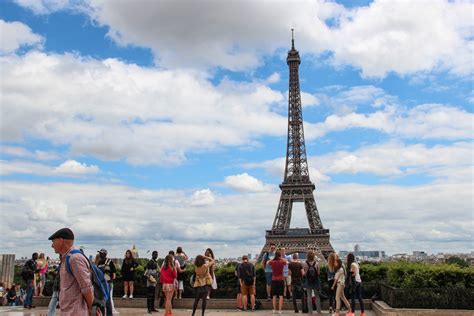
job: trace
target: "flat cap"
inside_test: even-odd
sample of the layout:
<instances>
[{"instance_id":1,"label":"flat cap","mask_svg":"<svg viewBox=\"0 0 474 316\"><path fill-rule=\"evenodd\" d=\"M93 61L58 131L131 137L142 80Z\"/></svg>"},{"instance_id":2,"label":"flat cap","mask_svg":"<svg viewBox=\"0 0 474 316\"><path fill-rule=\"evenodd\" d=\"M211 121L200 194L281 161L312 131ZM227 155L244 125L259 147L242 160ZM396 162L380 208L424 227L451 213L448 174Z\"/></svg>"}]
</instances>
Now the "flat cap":
<instances>
[{"instance_id":1,"label":"flat cap","mask_svg":"<svg viewBox=\"0 0 474 316\"><path fill-rule=\"evenodd\" d=\"M74 240L74 235L71 229L67 228L62 228L57 231L48 238L48 240L53 240L58 238L62 238L68 240Z\"/></svg>"},{"instance_id":2,"label":"flat cap","mask_svg":"<svg viewBox=\"0 0 474 316\"><path fill-rule=\"evenodd\" d=\"M103 253L107 254L107 250L103 248L98 251L99 253Z\"/></svg>"}]
</instances>

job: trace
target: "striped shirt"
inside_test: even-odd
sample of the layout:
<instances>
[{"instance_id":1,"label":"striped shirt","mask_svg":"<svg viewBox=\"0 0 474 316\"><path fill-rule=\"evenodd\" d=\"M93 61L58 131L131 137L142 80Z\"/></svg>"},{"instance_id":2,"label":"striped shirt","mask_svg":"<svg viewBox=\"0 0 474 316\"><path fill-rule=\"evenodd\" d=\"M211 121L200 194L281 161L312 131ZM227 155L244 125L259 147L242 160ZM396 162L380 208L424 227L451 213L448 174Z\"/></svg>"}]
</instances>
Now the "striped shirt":
<instances>
[{"instance_id":1,"label":"striped shirt","mask_svg":"<svg viewBox=\"0 0 474 316\"><path fill-rule=\"evenodd\" d=\"M89 291L93 292L93 288L90 276L90 268L89 263L86 257L79 253L70 255L70 259L69 261L72 274L67 271L65 259L68 254L75 247L71 247L62 257L60 269L60 288L59 297L61 313L61 316L79 316L88 315L88 307L83 295Z\"/></svg>"}]
</instances>

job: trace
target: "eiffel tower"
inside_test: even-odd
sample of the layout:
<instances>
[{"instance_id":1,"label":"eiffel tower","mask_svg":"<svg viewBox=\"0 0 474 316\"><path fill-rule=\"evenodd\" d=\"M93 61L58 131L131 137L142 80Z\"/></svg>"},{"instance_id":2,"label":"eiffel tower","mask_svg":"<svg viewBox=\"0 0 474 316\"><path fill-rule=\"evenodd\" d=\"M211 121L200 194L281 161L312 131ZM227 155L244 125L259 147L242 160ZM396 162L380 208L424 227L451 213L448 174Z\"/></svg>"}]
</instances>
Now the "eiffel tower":
<instances>
[{"instance_id":1,"label":"eiffel tower","mask_svg":"<svg viewBox=\"0 0 474 316\"><path fill-rule=\"evenodd\" d=\"M301 62L300 56L294 45L293 28L292 30L292 46L288 53L287 62L289 68L288 127L287 150L285 172L283 181L280 185L281 194L276 215L271 230L266 230L266 242L262 250L262 254L269 250L270 243L274 243L278 247L284 247L287 253L306 253L312 249L320 259L325 260L333 250L330 241L329 229L324 229L317 208L313 193L315 186L310 180L305 145L299 79L299 66ZM309 228L290 228L293 203L296 202L304 203L309 226Z\"/></svg>"}]
</instances>

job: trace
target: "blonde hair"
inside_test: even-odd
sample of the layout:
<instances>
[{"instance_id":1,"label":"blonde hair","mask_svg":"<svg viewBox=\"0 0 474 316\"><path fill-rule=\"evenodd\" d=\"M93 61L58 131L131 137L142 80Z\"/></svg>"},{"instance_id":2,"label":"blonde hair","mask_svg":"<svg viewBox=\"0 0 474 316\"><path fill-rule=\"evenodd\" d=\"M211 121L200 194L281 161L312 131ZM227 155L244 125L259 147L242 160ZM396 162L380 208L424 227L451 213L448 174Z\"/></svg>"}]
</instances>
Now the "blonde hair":
<instances>
[{"instance_id":1,"label":"blonde hair","mask_svg":"<svg viewBox=\"0 0 474 316\"><path fill-rule=\"evenodd\" d=\"M334 272L335 270L335 263L338 257L336 253L332 251L328 258L328 267L331 272Z\"/></svg>"}]
</instances>

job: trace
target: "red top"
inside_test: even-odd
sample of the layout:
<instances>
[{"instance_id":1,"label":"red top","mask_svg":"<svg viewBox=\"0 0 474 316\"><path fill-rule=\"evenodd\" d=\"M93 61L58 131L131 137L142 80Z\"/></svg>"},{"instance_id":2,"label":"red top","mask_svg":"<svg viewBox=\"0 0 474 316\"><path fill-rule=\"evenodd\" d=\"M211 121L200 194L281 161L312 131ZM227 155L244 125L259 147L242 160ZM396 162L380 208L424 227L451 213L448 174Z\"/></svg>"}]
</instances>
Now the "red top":
<instances>
[{"instance_id":1,"label":"red top","mask_svg":"<svg viewBox=\"0 0 474 316\"><path fill-rule=\"evenodd\" d=\"M268 264L272 267L272 280L277 281L279 281L284 280L283 271L284 266L288 263L284 260L280 258L281 259L275 260L275 259L270 261Z\"/></svg>"},{"instance_id":2,"label":"red top","mask_svg":"<svg viewBox=\"0 0 474 316\"><path fill-rule=\"evenodd\" d=\"M163 284L172 284L174 283L174 279L176 279L177 275L177 273L175 268L173 268L165 267L161 269L160 278L160 282Z\"/></svg>"}]
</instances>

